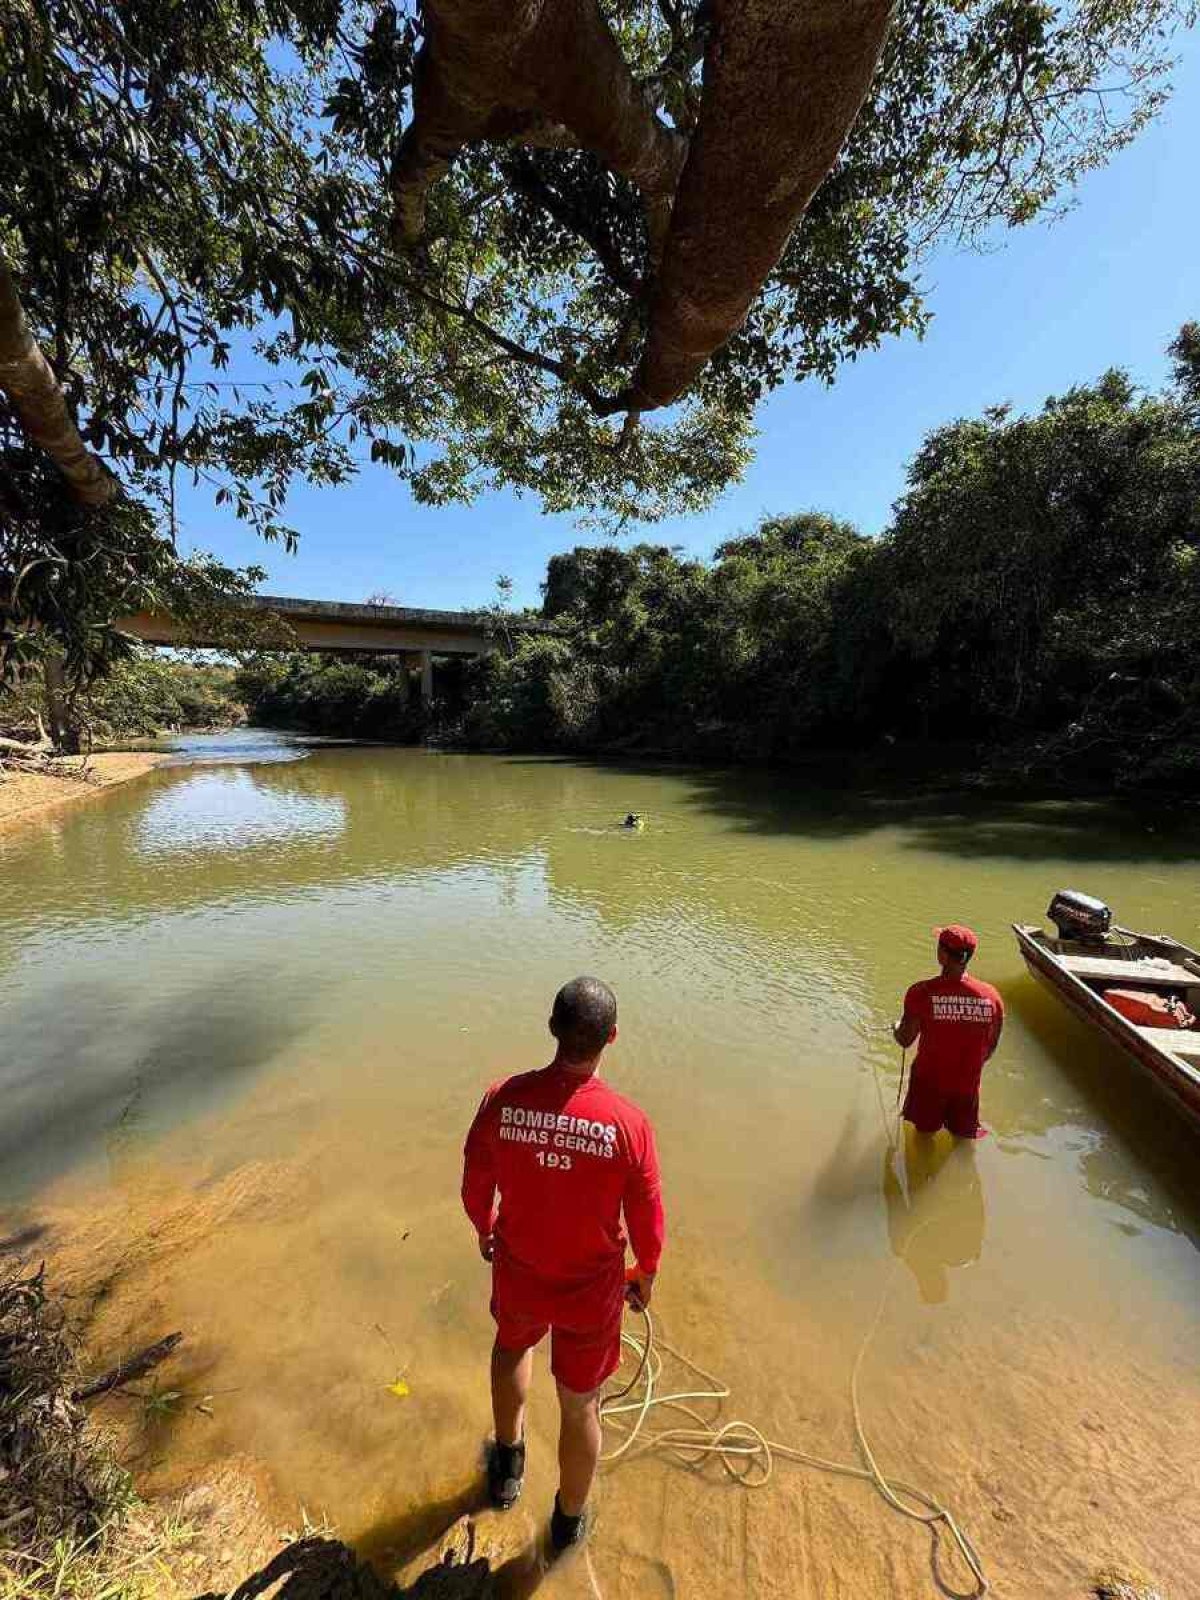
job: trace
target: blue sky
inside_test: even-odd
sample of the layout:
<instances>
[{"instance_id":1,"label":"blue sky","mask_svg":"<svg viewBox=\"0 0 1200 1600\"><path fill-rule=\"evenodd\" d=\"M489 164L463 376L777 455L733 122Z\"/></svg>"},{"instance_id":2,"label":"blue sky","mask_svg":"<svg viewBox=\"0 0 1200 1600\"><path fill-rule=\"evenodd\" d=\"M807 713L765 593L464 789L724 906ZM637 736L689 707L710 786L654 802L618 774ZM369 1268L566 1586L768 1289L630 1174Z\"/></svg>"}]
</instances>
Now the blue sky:
<instances>
[{"instance_id":1,"label":"blue sky","mask_svg":"<svg viewBox=\"0 0 1200 1600\"><path fill-rule=\"evenodd\" d=\"M991 253L945 253L929 262L925 277L934 322L925 340L898 339L844 367L832 390L811 382L781 390L760 409L757 457L744 479L705 514L634 531L628 536L682 545L700 557L765 513L819 507L877 533L902 487L905 464L930 428L1004 400L1023 410L1114 365L1127 368L1139 382L1157 387L1167 374L1164 346L1185 319L1200 318L1200 208L1196 203L1196 169L1200 140L1200 38L1188 36L1172 99L1161 119L1108 168L1087 178L1068 217L1003 235ZM355 483L335 490L299 489L288 502L287 517L302 535L295 557L263 542L198 492L183 497L184 543L213 551L239 566L254 561L268 568L267 592L352 600L382 588L411 606L458 607L488 603L498 572L513 576L516 604L536 604L548 555L594 537L579 532L570 517L547 517L534 500L505 493L483 497L471 507L423 508L386 469L366 466Z\"/></svg>"}]
</instances>

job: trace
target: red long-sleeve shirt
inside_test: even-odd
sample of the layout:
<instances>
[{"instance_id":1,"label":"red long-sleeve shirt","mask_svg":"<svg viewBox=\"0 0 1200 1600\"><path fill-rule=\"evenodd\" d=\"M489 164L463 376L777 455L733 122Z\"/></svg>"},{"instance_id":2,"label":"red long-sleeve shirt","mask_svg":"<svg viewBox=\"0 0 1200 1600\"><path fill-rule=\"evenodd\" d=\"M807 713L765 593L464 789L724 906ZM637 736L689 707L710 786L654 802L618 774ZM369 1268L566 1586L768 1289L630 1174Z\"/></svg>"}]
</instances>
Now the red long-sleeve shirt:
<instances>
[{"instance_id":1,"label":"red long-sleeve shirt","mask_svg":"<svg viewBox=\"0 0 1200 1600\"><path fill-rule=\"evenodd\" d=\"M646 1273L657 1271L665 1234L658 1159L652 1127L643 1112L595 1075L585 1077L554 1065L497 1083L486 1093L466 1139L462 1193L465 1210L480 1234L494 1234L498 1258L536 1275L546 1286L576 1287L624 1262L626 1244L622 1216L639 1267Z\"/></svg>"}]
</instances>

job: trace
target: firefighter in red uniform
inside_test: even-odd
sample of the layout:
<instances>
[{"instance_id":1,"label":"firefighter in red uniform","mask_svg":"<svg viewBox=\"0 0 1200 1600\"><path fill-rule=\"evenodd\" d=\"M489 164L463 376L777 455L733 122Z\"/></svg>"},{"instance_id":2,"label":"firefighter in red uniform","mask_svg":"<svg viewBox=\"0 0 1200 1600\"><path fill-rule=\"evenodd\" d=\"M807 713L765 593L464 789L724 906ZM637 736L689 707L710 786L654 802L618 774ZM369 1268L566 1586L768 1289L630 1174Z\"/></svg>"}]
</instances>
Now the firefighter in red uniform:
<instances>
[{"instance_id":1,"label":"firefighter in red uniform","mask_svg":"<svg viewBox=\"0 0 1200 1600\"><path fill-rule=\"evenodd\" d=\"M938 977L913 984L905 996L903 1013L892 1029L896 1042L905 1048L920 1040L902 1115L921 1133L932 1134L944 1127L958 1138L975 1139L984 1134L979 1122L979 1086L983 1066L996 1049L1003 1025L1005 1007L995 987L967 975L967 967L978 946L977 934L963 925L951 925L938 930L937 957L941 971Z\"/></svg>"},{"instance_id":2,"label":"firefighter in red uniform","mask_svg":"<svg viewBox=\"0 0 1200 1600\"><path fill-rule=\"evenodd\" d=\"M646 1115L602 1081L597 1071L603 1050L617 1038L617 1005L612 989L596 978L580 977L559 990L548 1025L558 1047L551 1065L495 1084L485 1096L466 1140L462 1194L465 1209L477 1231L481 1256L492 1264L492 1314L498 1326L490 1366L495 1438L488 1460L489 1498L501 1510L511 1507L520 1495L525 1463L524 1411L532 1370L532 1348L551 1332L551 1364L560 1403L560 1484L549 1529L556 1554L583 1539L586 1529L585 1510L600 1451L599 1391L620 1362L622 1313L625 1300L648 1305L663 1245L664 1224L655 1136ZM637 1266L627 1276L622 1216Z\"/></svg>"}]
</instances>

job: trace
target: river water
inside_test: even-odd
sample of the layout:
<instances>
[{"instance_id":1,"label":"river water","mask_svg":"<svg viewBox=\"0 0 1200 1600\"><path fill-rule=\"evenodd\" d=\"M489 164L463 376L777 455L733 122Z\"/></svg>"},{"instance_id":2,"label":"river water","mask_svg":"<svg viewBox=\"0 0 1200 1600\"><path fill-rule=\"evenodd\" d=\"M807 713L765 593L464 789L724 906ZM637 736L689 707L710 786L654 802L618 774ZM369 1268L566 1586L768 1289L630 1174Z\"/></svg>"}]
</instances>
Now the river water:
<instances>
[{"instance_id":1,"label":"river water","mask_svg":"<svg viewBox=\"0 0 1200 1600\"><path fill-rule=\"evenodd\" d=\"M601 973L619 992L621 1035L604 1072L651 1113L659 1132L671 1230L655 1304L665 1336L731 1385L730 1414L805 1449L851 1461L850 1368L886 1294L861 1375L862 1415L881 1465L946 1501L971 1533L1001 1596L1076 1595L1105 1564L1139 1565L1174 1595L1200 1593L1200 1215L1194 1146L1125 1063L1023 974L1008 923L1037 919L1057 886L1101 894L1128 925L1195 933L1200 885L1197 837L1101 806L795 794L785 778L347 747L297 748L271 734L190 741L194 761L0 836L0 1228L6 1251L49 1255L90 1313L93 1348L113 1354L180 1327L187 1341L169 1380L185 1398L146 1411L134 1460L150 1488L177 1486L233 1454L255 1464L280 1520L323 1513L384 1572L411 1575L470 1497L487 1418L488 1282L457 1200L461 1136L487 1083L550 1058L544 1019L555 987L578 971ZM545 1578L545 1595L898 1597L936 1594L927 1532L890 1512L868 1487L783 1463L762 1491L647 1457L605 1475L590 1568L570 1561ZM953 919L980 931L977 972L1002 988L1010 1022L983 1086L989 1138L921 1165L890 1145L899 1061L887 1031L906 984L932 971L932 926ZM534 1391L527 1498L493 1538L519 1558L553 1493L553 1398L543 1361ZM630 809L647 819L637 834L614 825Z\"/></svg>"}]
</instances>

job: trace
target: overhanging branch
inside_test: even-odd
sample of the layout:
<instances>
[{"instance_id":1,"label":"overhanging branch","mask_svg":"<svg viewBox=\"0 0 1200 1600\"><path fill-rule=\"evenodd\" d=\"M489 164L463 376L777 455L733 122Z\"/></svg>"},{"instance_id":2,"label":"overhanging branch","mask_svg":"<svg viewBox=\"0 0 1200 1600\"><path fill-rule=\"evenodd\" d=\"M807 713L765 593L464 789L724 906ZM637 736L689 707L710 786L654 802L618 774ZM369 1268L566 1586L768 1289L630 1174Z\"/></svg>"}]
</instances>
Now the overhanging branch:
<instances>
[{"instance_id":1,"label":"overhanging branch","mask_svg":"<svg viewBox=\"0 0 1200 1600\"><path fill-rule=\"evenodd\" d=\"M647 341L635 385L639 403L647 409L672 403L696 377L709 358L740 326L820 184L829 173L864 101L884 42L894 0L807 0L804 5L780 5L779 0L713 0L699 121L677 191L651 311ZM767 61L779 94L763 94L763 65Z\"/></svg>"},{"instance_id":2,"label":"overhanging branch","mask_svg":"<svg viewBox=\"0 0 1200 1600\"><path fill-rule=\"evenodd\" d=\"M685 141L658 118L648 97L634 78L596 0L425 0L427 35L416 64L412 120L402 139L391 181L394 203L393 237L397 245L412 247L423 237L428 193L463 147L486 138L521 138L521 124L527 124L530 142L543 142L547 129L566 128L579 145L592 151L614 172L629 178L659 210L674 191L686 151Z\"/></svg>"},{"instance_id":3,"label":"overhanging branch","mask_svg":"<svg viewBox=\"0 0 1200 1600\"><path fill-rule=\"evenodd\" d=\"M29 439L50 457L69 485L77 502L89 508L100 508L115 498L119 486L100 459L86 446L71 415L60 384L29 328L7 260L0 254L0 392Z\"/></svg>"}]
</instances>

